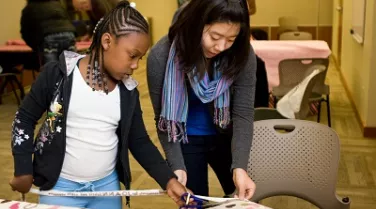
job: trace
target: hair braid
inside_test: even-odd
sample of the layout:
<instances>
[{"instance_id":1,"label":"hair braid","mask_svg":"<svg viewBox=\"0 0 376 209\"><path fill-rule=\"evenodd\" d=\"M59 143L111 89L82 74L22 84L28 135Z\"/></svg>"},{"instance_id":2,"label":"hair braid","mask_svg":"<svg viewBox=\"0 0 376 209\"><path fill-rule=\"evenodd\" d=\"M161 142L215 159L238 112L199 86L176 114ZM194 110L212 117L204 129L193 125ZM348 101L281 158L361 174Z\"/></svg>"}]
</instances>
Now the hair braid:
<instances>
[{"instance_id":1,"label":"hair braid","mask_svg":"<svg viewBox=\"0 0 376 209\"><path fill-rule=\"evenodd\" d=\"M117 6L102 18L98 22L94 30L92 43L89 49L90 54L86 77L86 82L94 91L97 84L99 89L103 89L107 95L108 93L107 79L108 75L104 72L103 57L103 53L101 43L101 39L104 33L109 33L117 37L124 36L134 32L139 33L144 33L149 34L149 26L147 22L143 16L135 9L131 7L128 1L121 1Z\"/></svg>"}]
</instances>

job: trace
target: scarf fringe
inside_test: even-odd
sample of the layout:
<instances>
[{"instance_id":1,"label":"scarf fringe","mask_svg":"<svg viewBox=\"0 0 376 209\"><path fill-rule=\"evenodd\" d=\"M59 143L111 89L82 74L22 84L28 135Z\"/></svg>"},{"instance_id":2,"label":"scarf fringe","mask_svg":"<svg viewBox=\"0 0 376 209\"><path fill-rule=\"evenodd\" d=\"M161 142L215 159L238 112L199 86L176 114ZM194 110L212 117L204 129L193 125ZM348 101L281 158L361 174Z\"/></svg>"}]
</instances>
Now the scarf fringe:
<instances>
[{"instance_id":1,"label":"scarf fringe","mask_svg":"<svg viewBox=\"0 0 376 209\"><path fill-rule=\"evenodd\" d=\"M186 127L184 123L170 120L165 119L167 118L160 117L158 124L158 129L163 132L167 132L168 134L169 143L170 142L183 142L183 144L187 144L188 142L188 138L186 133Z\"/></svg>"},{"instance_id":2,"label":"scarf fringe","mask_svg":"<svg viewBox=\"0 0 376 209\"><path fill-rule=\"evenodd\" d=\"M219 127L223 129L227 128L227 127L230 123L231 118L230 117L230 108L228 107L225 107L221 108L215 108L214 113L214 124L218 125Z\"/></svg>"}]
</instances>

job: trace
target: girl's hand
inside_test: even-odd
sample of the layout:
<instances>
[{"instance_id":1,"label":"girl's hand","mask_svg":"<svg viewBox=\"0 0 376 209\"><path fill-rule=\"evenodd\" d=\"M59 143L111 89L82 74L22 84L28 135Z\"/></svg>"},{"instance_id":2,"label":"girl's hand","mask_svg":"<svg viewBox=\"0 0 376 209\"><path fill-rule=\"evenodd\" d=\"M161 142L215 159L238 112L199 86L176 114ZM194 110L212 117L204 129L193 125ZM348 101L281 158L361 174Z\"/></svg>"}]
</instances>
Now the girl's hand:
<instances>
[{"instance_id":1,"label":"girl's hand","mask_svg":"<svg viewBox=\"0 0 376 209\"><path fill-rule=\"evenodd\" d=\"M13 177L13 178L9 183L13 191L17 191L23 194L28 193L29 191L32 186L33 182L33 176L31 175L23 175L21 176Z\"/></svg>"}]
</instances>

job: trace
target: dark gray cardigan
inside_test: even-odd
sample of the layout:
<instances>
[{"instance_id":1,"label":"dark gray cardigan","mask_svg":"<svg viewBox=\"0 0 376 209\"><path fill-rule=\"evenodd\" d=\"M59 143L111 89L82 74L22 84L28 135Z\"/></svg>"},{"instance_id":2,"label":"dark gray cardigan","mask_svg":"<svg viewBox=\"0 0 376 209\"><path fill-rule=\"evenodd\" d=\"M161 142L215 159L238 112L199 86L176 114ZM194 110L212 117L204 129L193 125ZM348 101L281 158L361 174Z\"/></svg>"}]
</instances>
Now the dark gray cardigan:
<instances>
[{"instance_id":1,"label":"dark gray cardigan","mask_svg":"<svg viewBox=\"0 0 376 209\"><path fill-rule=\"evenodd\" d=\"M247 169L248 160L253 136L253 128L254 106L256 75L256 61L255 54L252 47L246 64L236 79L231 87L233 91L231 104L232 110L231 115L233 124L232 147L232 169L239 168ZM150 95L155 115L156 124L158 124L161 111L161 98L167 61L170 47L170 43L167 36L161 39L151 50L148 56L147 63L147 78ZM179 169L186 170L181 150L180 143L169 142L167 134L158 130L158 136L167 158L167 160L170 166L174 171Z\"/></svg>"}]
</instances>

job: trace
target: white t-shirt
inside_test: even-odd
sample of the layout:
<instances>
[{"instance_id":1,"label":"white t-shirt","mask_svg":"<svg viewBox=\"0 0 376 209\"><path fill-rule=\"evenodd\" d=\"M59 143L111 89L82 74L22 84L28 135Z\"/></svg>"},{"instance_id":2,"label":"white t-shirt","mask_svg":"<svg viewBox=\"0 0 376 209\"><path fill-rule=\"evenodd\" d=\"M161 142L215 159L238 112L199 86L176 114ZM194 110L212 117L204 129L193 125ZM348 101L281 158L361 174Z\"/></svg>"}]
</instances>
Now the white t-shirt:
<instances>
[{"instance_id":1,"label":"white t-shirt","mask_svg":"<svg viewBox=\"0 0 376 209\"><path fill-rule=\"evenodd\" d=\"M61 174L63 178L77 182L82 182L93 181L101 179L112 173L115 168L118 149L118 137L116 133L121 116L120 111L120 91L118 86L107 95L103 92L99 91L93 91L91 87L87 85L77 66L74 70L72 89L69 107L67 115L66 132L66 152Z\"/></svg>"}]
</instances>

